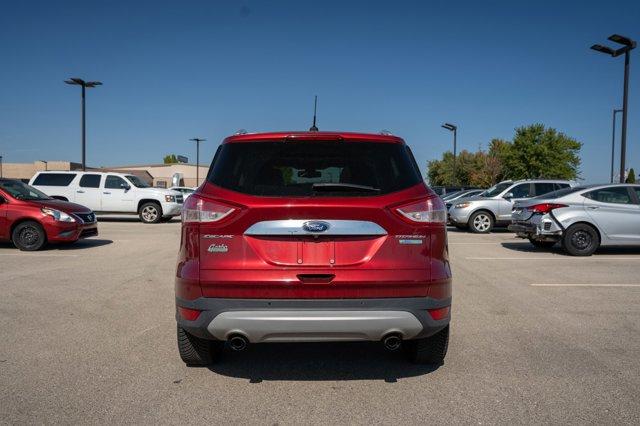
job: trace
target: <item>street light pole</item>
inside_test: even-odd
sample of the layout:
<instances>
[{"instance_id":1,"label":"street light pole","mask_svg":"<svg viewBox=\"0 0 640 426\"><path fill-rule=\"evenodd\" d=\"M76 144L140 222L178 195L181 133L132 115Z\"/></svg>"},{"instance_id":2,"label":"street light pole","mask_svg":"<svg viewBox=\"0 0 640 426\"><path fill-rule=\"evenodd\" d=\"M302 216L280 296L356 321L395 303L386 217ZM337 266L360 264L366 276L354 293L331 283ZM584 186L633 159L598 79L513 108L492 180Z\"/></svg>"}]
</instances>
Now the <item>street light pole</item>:
<instances>
[{"instance_id":1,"label":"street light pole","mask_svg":"<svg viewBox=\"0 0 640 426\"><path fill-rule=\"evenodd\" d=\"M624 183L625 177L626 145L627 123L628 101L628 87L629 73L630 51L636 47L636 42L629 38L618 34L614 34L608 37L609 40L624 46L616 50L615 50L607 46L600 45L598 44L591 46L591 49L607 54L613 57L621 56L624 52L625 58L624 79L623 94L622 117L621 144L620 171L620 183Z\"/></svg>"},{"instance_id":2,"label":"street light pole","mask_svg":"<svg viewBox=\"0 0 640 426\"><path fill-rule=\"evenodd\" d=\"M453 180L452 185L455 186L457 181L456 174L456 165L457 143L457 126L449 123L446 123L442 125L442 127L448 130L453 132Z\"/></svg>"},{"instance_id":3,"label":"street light pole","mask_svg":"<svg viewBox=\"0 0 640 426\"><path fill-rule=\"evenodd\" d=\"M200 142L206 141L206 139L200 138L193 138L188 140L197 142L196 143L196 152L197 150L196 157L196 186L200 186L199 179L199 146Z\"/></svg>"},{"instance_id":4,"label":"street light pole","mask_svg":"<svg viewBox=\"0 0 640 426\"><path fill-rule=\"evenodd\" d=\"M81 122L82 144L81 151L82 149L82 170L85 171L86 169L86 129L85 108L86 88L93 88L97 86L102 85L102 83L97 81L91 81L87 82L82 79L78 78L70 78L64 82L71 85L77 85L81 86Z\"/></svg>"},{"instance_id":5,"label":"street light pole","mask_svg":"<svg viewBox=\"0 0 640 426\"><path fill-rule=\"evenodd\" d=\"M625 179L626 146L627 126L628 97L629 62L630 60L630 48L625 53L624 83L623 93L622 118L621 143L621 152L620 175L620 183L624 183ZM635 42L633 42L633 47L635 47Z\"/></svg>"},{"instance_id":6,"label":"street light pole","mask_svg":"<svg viewBox=\"0 0 640 426\"><path fill-rule=\"evenodd\" d=\"M622 111L622 109L613 109L613 117L612 136L611 159L610 182L611 183L613 183L614 177L614 168L615 146L615 142L616 120L616 114Z\"/></svg>"},{"instance_id":7,"label":"street light pole","mask_svg":"<svg viewBox=\"0 0 640 426\"><path fill-rule=\"evenodd\" d=\"M2 166L3 160L3 156L0 156L0 178L4 177L3 176Z\"/></svg>"}]
</instances>

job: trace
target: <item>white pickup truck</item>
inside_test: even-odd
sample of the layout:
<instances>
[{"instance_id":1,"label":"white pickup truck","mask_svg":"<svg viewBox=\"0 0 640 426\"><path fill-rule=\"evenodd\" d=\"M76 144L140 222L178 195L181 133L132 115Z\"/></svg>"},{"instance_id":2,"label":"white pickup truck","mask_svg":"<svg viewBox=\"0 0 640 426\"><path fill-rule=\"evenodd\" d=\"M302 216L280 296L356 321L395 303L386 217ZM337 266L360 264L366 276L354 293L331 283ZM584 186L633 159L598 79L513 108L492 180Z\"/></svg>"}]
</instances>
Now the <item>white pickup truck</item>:
<instances>
[{"instance_id":1,"label":"white pickup truck","mask_svg":"<svg viewBox=\"0 0 640 426\"><path fill-rule=\"evenodd\" d=\"M156 223L180 215L183 202L183 196L180 192L159 188L151 187L135 175L108 172L80 171L42 171L35 174L28 183L53 198L69 201L83 205L100 214L138 214L143 223Z\"/></svg>"}]
</instances>

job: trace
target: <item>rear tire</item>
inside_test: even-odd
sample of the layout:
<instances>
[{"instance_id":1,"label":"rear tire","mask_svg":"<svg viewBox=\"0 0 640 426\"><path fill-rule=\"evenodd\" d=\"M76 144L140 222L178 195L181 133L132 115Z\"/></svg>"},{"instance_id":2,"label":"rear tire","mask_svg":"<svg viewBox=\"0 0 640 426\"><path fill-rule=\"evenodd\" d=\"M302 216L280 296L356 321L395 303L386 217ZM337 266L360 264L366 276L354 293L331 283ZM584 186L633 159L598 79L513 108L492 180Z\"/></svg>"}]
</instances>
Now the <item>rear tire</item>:
<instances>
[{"instance_id":1,"label":"rear tire","mask_svg":"<svg viewBox=\"0 0 640 426\"><path fill-rule=\"evenodd\" d=\"M180 356L183 362L189 366L206 366L212 364L219 355L222 348L223 342L213 341L200 338L192 335L185 331L182 327L177 326L177 341Z\"/></svg>"},{"instance_id":2,"label":"rear tire","mask_svg":"<svg viewBox=\"0 0 640 426\"><path fill-rule=\"evenodd\" d=\"M442 365L444 361L448 348L449 332L449 324L446 327L437 333L431 336L426 338L410 340L403 342L406 354L410 361L421 364L427 364Z\"/></svg>"},{"instance_id":3,"label":"rear tire","mask_svg":"<svg viewBox=\"0 0 640 426\"><path fill-rule=\"evenodd\" d=\"M162 209L159 203L153 202L147 202L142 205L139 210L139 214L140 220L144 223L158 223L162 218Z\"/></svg>"},{"instance_id":4,"label":"rear tire","mask_svg":"<svg viewBox=\"0 0 640 426\"><path fill-rule=\"evenodd\" d=\"M492 215L486 211L482 210L474 213L470 216L469 221L469 229L474 233L490 233L494 226L494 219Z\"/></svg>"},{"instance_id":5,"label":"rear tire","mask_svg":"<svg viewBox=\"0 0 640 426\"><path fill-rule=\"evenodd\" d=\"M571 226L565 231L562 240L562 247L569 255L576 256L591 256L596 251L600 244L600 239L596 229L587 224L579 223Z\"/></svg>"},{"instance_id":6,"label":"rear tire","mask_svg":"<svg viewBox=\"0 0 640 426\"><path fill-rule=\"evenodd\" d=\"M556 243L556 241L542 241L531 239L529 239L530 242L534 247L544 249L549 249L553 247Z\"/></svg>"},{"instance_id":7,"label":"rear tire","mask_svg":"<svg viewBox=\"0 0 640 426\"><path fill-rule=\"evenodd\" d=\"M17 225L12 232L12 242L20 251L36 251L42 248L47 243L46 233L40 224L34 221L26 221Z\"/></svg>"}]
</instances>

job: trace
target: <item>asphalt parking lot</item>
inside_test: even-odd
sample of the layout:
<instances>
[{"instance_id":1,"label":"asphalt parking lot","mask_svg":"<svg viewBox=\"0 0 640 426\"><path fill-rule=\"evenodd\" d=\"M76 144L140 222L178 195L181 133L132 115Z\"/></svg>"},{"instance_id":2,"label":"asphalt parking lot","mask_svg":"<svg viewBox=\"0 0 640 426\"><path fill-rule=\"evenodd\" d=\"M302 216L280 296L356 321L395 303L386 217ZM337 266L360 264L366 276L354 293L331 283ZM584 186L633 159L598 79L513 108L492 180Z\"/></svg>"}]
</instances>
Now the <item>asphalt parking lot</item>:
<instances>
[{"instance_id":1,"label":"asphalt parking lot","mask_svg":"<svg viewBox=\"0 0 640 426\"><path fill-rule=\"evenodd\" d=\"M147 226L126 218L99 222L100 236L70 246L56 247L38 253L21 253L7 244L0 244L0 386L0 423L219 423L286 424L313 423L563 423L639 424L640 412L640 249L609 249L589 258L564 257L559 250L539 251L507 232L479 235L450 231L449 237L454 277L454 302L451 340L446 364L436 369L409 364L398 354L385 352L378 343L256 345L241 353L228 353L212 368L185 368L176 351L173 291L174 260L179 240L179 222Z\"/></svg>"}]
</instances>

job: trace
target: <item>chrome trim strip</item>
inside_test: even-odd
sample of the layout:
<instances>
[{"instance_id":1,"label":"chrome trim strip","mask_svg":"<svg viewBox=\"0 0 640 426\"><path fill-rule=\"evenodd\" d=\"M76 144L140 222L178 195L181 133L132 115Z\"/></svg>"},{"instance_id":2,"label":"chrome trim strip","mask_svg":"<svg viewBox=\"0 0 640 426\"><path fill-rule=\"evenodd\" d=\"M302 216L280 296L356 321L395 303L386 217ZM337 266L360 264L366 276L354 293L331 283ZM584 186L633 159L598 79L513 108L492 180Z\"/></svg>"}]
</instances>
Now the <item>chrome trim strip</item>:
<instances>
[{"instance_id":1,"label":"chrome trim strip","mask_svg":"<svg viewBox=\"0 0 640 426\"><path fill-rule=\"evenodd\" d=\"M423 329L422 323L411 313L404 311L371 311L367 310L357 311L287 310L270 310L266 311L230 311L219 314L210 322L207 329L218 340L227 340L230 335L243 334L251 343L266 342L276 342L351 341L358 340L379 341L384 336L391 333L398 333L405 339L410 339L418 335Z\"/></svg>"},{"instance_id":2,"label":"chrome trim strip","mask_svg":"<svg viewBox=\"0 0 640 426\"><path fill-rule=\"evenodd\" d=\"M260 221L254 224L247 229L244 234L254 236L314 235L318 236L323 235L343 235L347 236L352 235L366 235L373 236L388 235L384 228L370 221L348 220L307 219L290 219L286 220ZM322 222L330 225L327 230L320 232L311 232L303 229L303 224L307 222Z\"/></svg>"}]
</instances>

